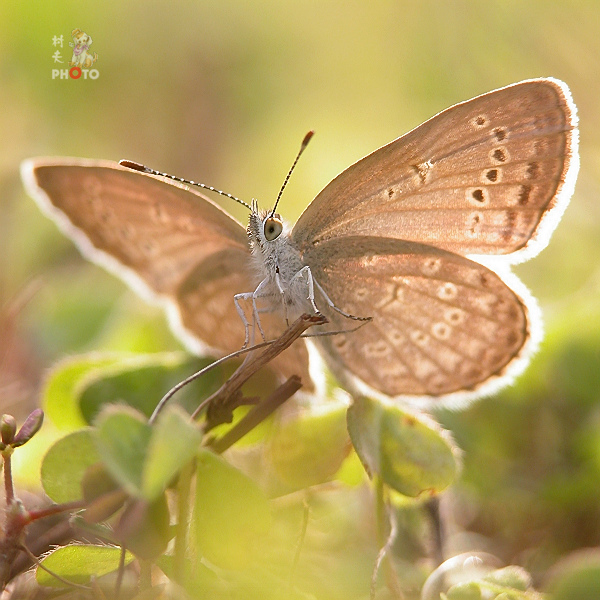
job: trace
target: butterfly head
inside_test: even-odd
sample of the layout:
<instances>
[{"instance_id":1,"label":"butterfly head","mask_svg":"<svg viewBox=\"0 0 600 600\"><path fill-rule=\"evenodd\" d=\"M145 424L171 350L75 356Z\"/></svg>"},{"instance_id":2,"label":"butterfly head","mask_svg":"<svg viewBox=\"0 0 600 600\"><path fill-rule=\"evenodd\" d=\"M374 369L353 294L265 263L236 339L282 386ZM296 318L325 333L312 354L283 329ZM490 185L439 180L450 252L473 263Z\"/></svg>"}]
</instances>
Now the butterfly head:
<instances>
[{"instance_id":1,"label":"butterfly head","mask_svg":"<svg viewBox=\"0 0 600 600\"><path fill-rule=\"evenodd\" d=\"M247 228L247 232L250 244L252 250L260 249L264 252L278 240L283 232L285 227L282 219L280 215L271 211L259 211L257 201L253 199L252 206L252 210L249 219L249 223Z\"/></svg>"},{"instance_id":2,"label":"butterfly head","mask_svg":"<svg viewBox=\"0 0 600 600\"><path fill-rule=\"evenodd\" d=\"M263 229L263 233L264 237L267 242L271 242L275 240L279 237L283 230L283 222L278 214L273 214L267 216L263 221L262 225Z\"/></svg>"}]
</instances>

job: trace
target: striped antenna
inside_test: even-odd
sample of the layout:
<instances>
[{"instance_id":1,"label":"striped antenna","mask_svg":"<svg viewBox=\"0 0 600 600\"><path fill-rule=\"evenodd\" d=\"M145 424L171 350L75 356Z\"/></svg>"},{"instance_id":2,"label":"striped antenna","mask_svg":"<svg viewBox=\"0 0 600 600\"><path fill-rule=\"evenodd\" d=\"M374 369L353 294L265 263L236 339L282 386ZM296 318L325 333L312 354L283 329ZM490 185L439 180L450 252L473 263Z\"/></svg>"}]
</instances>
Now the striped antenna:
<instances>
[{"instance_id":1,"label":"striped antenna","mask_svg":"<svg viewBox=\"0 0 600 600\"><path fill-rule=\"evenodd\" d=\"M227 197L252 210L251 206L242 200L233 195L210 186L181 178L165 173L154 170L144 165L128 160L120 160L119 163L122 166L138 172L165 177L178 182L197 187L214 192L220 195Z\"/></svg>"},{"instance_id":2,"label":"striped antenna","mask_svg":"<svg viewBox=\"0 0 600 600\"><path fill-rule=\"evenodd\" d=\"M293 171L294 170L299 159L314 134L314 130L310 130L305 136L303 140L299 151L284 181L282 185L278 195L274 206L269 217L273 217L279 201Z\"/></svg>"}]
</instances>

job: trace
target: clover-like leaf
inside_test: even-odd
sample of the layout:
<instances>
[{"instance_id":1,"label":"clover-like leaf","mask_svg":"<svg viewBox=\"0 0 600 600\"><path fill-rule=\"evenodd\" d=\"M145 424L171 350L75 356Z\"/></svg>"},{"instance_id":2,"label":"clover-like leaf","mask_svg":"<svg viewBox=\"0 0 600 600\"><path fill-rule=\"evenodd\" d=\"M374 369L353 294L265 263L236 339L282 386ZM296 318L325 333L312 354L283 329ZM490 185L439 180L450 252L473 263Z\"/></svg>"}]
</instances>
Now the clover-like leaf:
<instances>
[{"instance_id":1,"label":"clover-like leaf","mask_svg":"<svg viewBox=\"0 0 600 600\"><path fill-rule=\"evenodd\" d=\"M42 559L41 563L47 568L66 580L80 585L88 584L94 579L118 569L121 552L120 548L107 546L85 545L69 545L57 549ZM64 587L65 583L39 567L36 571L36 579L39 584L48 587ZM132 554L127 552L125 558L125 565L129 564L134 558Z\"/></svg>"},{"instance_id":2,"label":"clover-like leaf","mask_svg":"<svg viewBox=\"0 0 600 600\"><path fill-rule=\"evenodd\" d=\"M202 436L196 425L190 421L189 415L178 406L169 407L160 414L153 428L144 465L142 485L142 494L148 501L152 501L159 497L178 473L195 455L201 442Z\"/></svg>"},{"instance_id":3,"label":"clover-like leaf","mask_svg":"<svg viewBox=\"0 0 600 600\"><path fill-rule=\"evenodd\" d=\"M102 461L113 478L122 485L127 492L137 497L143 497L142 480L152 429L142 414L130 408L122 407L109 407L103 411L98 420L97 427L94 431L97 450Z\"/></svg>"},{"instance_id":4,"label":"clover-like leaf","mask_svg":"<svg viewBox=\"0 0 600 600\"><path fill-rule=\"evenodd\" d=\"M356 398L347 415L348 428L353 445L365 468L370 475L378 475L389 487L406 496L415 497L425 493L429 495L439 493L445 489L454 481L459 467L456 447L447 434L437 425L413 414L395 404L391 404L365 397Z\"/></svg>"},{"instance_id":5,"label":"clover-like leaf","mask_svg":"<svg viewBox=\"0 0 600 600\"><path fill-rule=\"evenodd\" d=\"M273 427L267 448L267 453L280 479L293 488L302 488L325 482L334 476L351 450L346 423L347 404L331 402L323 406L295 411L294 414L284 414Z\"/></svg>"},{"instance_id":6,"label":"clover-like leaf","mask_svg":"<svg viewBox=\"0 0 600 600\"><path fill-rule=\"evenodd\" d=\"M82 496L82 480L87 469L100 460L91 428L86 428L70 434L60 439L52 445L44 457L41 467L41 480L45 492L54 502L62 503L80 500Z\"/></svg>"}]
</instances>

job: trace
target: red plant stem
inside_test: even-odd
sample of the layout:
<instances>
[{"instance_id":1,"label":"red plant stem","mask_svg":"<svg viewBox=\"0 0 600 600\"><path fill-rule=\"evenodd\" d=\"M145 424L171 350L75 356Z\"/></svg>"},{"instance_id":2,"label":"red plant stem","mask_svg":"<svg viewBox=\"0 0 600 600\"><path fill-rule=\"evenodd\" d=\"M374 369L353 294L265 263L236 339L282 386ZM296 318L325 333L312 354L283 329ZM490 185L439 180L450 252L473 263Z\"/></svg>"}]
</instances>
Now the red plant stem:
<instances>
[{"instance_id":1,"label":"red plant stem","mask_svg":"<svg viewBox=\"0 0 600 600\"><path fill-rule=\"evenodd\" d=\"M28 512L30 522L49 516L77 509L83 508L87 505L83 500L67 503L51 505L43 509L30 511Z\"/></svg>"}]
</instances>

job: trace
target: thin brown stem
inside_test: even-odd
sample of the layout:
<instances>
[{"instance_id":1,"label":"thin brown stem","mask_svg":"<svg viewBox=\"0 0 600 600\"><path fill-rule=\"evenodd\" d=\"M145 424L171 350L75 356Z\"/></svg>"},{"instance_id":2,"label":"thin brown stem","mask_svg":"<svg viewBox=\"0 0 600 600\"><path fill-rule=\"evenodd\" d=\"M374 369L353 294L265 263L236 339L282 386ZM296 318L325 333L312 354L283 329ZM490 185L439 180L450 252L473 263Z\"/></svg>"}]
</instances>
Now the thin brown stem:
<instances>
[{"instance_id":1,"label":"thin brown stem","mask_svg":"<svg viewBox=\"0 0 600 600\"><path fill-rule=\"evenodd\" d=\"M149 423L152 424L166 405L177 392L190 383L194 381L226 361L236 357L253 351L271 344L273 342L264 342L248 348L244 348L240 350L229 354L216 360L205 367L186 378L171 388L161 399L158 403L149 419Z\"/></svg>"},{"instance_id":2,"label":"thin brown stem","mask_svg":"<svg viewBox=\"0 0 600 600\"><path fill-rule=\"evenodd\" d=\"M217 407L236 395L242 386L251 376L285 350L309 328L315 325L321 325L327 322L326 318L321 315L311 315L305 314L300 317L277 339L258 354L252 353L224 384L221 388L202 403L193 414L191 418L197 418L202 411L208 406Z\"/></svg>"},{"instance_id":3,"label":"thin brown stem","mask_svg":"<svg viewBox=\"0 0 600 600\"><path fill-rule=\"evenodd\" d=\"M271 414L295 393L299 390L302 385L300 378L297 376L292 376L265 400L254 407L235 425L225 434L220 438L209 443L209 445L216 453L221 454L254 428Z\"/></svg>"},{"instance_id":4,"label":"thin brown stem","mask_svg":"<svg viewBox=\"0 0 600 600\"><path fill-rule=\"evenodd\" d=\"M3 454L4 462L4 473L5 493L5 497L6 505L10 506L14 499L14 490L12 476L11 458L10 454L8 450Z\"/></svg>"},{"instance_id":5,"label":"thin brown stem","mask_svg":"<svg viewBox=\"0 0 600 600\"><path fill-rule=\"evenodd\" d=\"M121 544L119 560L119 564L115 586L115 600L119 600L121 592L123 579L124 575L126 554L126 547Z\"/></svg>"}]
</instances>

